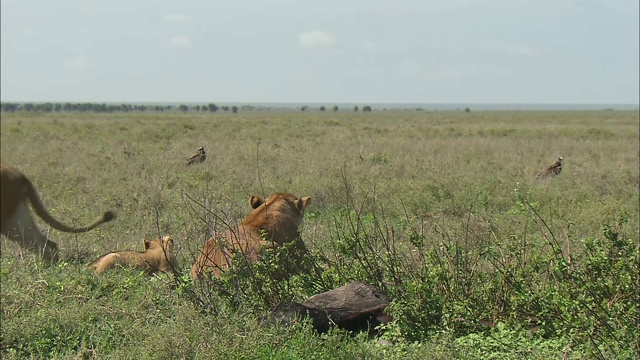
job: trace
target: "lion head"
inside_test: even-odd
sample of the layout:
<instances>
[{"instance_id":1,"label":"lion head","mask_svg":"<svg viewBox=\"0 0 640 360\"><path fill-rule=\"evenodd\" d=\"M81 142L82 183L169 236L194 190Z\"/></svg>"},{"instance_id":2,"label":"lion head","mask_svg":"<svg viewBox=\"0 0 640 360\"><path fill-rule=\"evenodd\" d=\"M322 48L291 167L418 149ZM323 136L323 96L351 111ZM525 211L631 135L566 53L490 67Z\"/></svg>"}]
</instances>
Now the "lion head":
<instances>
[{"instance_id":1,"label":"lion head","mask_svg":"<svg viewBox=\"0 0 640 360\"><path fill-rule=\"evenodd\" d=\"M211 238L205 243L196 260L191 270L191 278L198 279L208 269L217 275L231 267L231 259L234 254L240 253L250 262L257 261L264 250L287 244L291 246L292 250L289 254L289 261L284 264L289 272L296 273L304 271L302 260L308 251L298 231L303 222L305 209L311 204L311 197L298 198L290 193L274 193L266 199L260 196L250 196L250 204L253 209L240 225Z\"/></svg>"},{"instance_id":2,"label":"lion head","mask_svg":"<svg viewBox=\"0 0 640 360\"><path fill-rule=\"evenodd\" d=\"M143 240L144 251L140 252L134 251L124 251L108 253L98 258L87 266L87 270L93 270L97 273L120 266L121 267L128 267L143 270L150 274L158 272L168 273L177 268L178 264L173 249L173 239L168 235L151 241Z\"/></svg>"}]
</instances>

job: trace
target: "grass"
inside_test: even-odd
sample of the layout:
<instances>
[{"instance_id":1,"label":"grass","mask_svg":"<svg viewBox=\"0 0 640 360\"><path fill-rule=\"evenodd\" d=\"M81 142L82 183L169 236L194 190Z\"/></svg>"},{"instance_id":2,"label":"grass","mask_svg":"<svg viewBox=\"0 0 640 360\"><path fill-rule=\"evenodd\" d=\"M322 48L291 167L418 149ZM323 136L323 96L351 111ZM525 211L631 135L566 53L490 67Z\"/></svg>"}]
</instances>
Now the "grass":
<instances>
[{"instance_id":1,"label":"grass","mask_svg":"<svg viewBox=\"0 0 640 360\"><path fill-rule=\"evenodd\" d=\"M117 210L117 220L89 233L73 235L50 231L60 247L62 262L47 268L5 238L1 238L2 358L241 358L308 359L379 358L628 358L638 351L638 282L639 116L637 111L410 112L334 113L255 111L235 114L155 113L135 114L1 113L1 160L17 167L31 178L48 209L60 220L75 225L88 223L108 208ZM215 232L240 221L249 209L248 199L251 194L267 195L280 190L314 198L301 233L323 272L282 283L242 279L224 282L232 297L185 280L198 248ZM390 310L396 318L384 335L391 345L337 331L317 336L308 325L265 327L259 323L273 301L302 298L356 280L368 281L382 288L395 300ZM153 238L171 233L180 263L177 281L167 277L149 278L134 271L116 271L97 276L84 271L85 264L110 250L140 249L142 238ZM564 156L564 172L554 180L538 181L534 176L560 156ZM199 166L185 167L185 159L201 145L206 148L208 159ZM482 319L496 325L490 328L478 325ZM530 318L538 320L531 332Z\"/></svg>"}]
</instances>

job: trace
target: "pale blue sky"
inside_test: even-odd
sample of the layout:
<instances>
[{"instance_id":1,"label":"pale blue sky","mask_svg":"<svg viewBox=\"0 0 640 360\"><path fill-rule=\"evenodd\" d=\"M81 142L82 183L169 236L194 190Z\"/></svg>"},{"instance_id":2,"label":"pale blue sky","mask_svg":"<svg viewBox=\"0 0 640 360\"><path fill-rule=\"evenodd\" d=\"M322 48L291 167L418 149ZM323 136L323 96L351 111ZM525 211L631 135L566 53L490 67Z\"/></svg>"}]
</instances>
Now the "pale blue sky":
<instances>
[{"instance_id":1,"label":"pale blue sky","mask_svg":"<svg viewBox=\"0 0 640 360\"><path fill-rule=\"evenodd\" d=\"M144 102L287 102L348 103L639 103L639 0L337 0L315 1L291 0L143 0L1 0L1 101Z\"/></svg>"}]
</instances>

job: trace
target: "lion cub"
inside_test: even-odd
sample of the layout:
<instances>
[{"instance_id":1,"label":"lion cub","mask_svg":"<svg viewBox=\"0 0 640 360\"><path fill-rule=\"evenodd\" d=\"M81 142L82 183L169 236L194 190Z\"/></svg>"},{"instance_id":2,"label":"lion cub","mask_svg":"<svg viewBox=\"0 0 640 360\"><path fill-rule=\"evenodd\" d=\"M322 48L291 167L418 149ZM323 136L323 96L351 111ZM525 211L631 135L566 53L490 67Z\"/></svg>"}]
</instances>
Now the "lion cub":
<instances>
[{"instance_id":1,"label":"lion cub","mask_svg":"<svg viewBox=\"0 0 640 360\"><path fill-rule=\"evenodd\" d=\"M177 261L173 252L173 239L168 235L163 238L151 241L143 240L145 251L141 252L133 251L124 251L108 253L91 262L87 267L88 270L93 270L97 273L120 266L121 267L131 267L137 269L143 270L152 275L158 271L167 273L172 271L172 269L177 269Z\"/></svg>"}]
</instances>

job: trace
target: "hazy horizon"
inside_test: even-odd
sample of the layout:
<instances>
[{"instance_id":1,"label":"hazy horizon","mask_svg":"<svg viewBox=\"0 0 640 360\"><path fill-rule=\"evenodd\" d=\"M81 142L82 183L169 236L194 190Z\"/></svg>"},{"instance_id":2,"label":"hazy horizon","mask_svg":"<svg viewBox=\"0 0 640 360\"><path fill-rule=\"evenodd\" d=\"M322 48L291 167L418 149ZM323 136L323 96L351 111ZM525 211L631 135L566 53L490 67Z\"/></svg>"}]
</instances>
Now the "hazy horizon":
<instances>
[{"instance_id":1,"label":"hazy horizon","mask_svg":"<svg viewBox=\"0 0 640 360\"><path fill-rule=\"evenodd\" d=\"M252 106L259 109L269 108L278 109L298 109L303 106L308 106L311 111L325 105L326 111L331 111L334 105L341 110L352 110L354 106L370 106L375 110L387 109L391 110L398 109L450 110L469 108L473 110L595 110L640 110L640 103L594 103L590 104L570 103L380 103L330 102L248 102L242 101L220 102L215 101L193 102L178 102L174 101L164 102L153 102L117 101L113 102L99 101L86 102L80 101L1 101L5 103L25 104L30 103L36 104L51 103L70 104L87 103L116 105L120 104L154 106L178 106L183 104L188 106L203 105L213 103L219 106Z\"/></svg>"}]
</instances>

